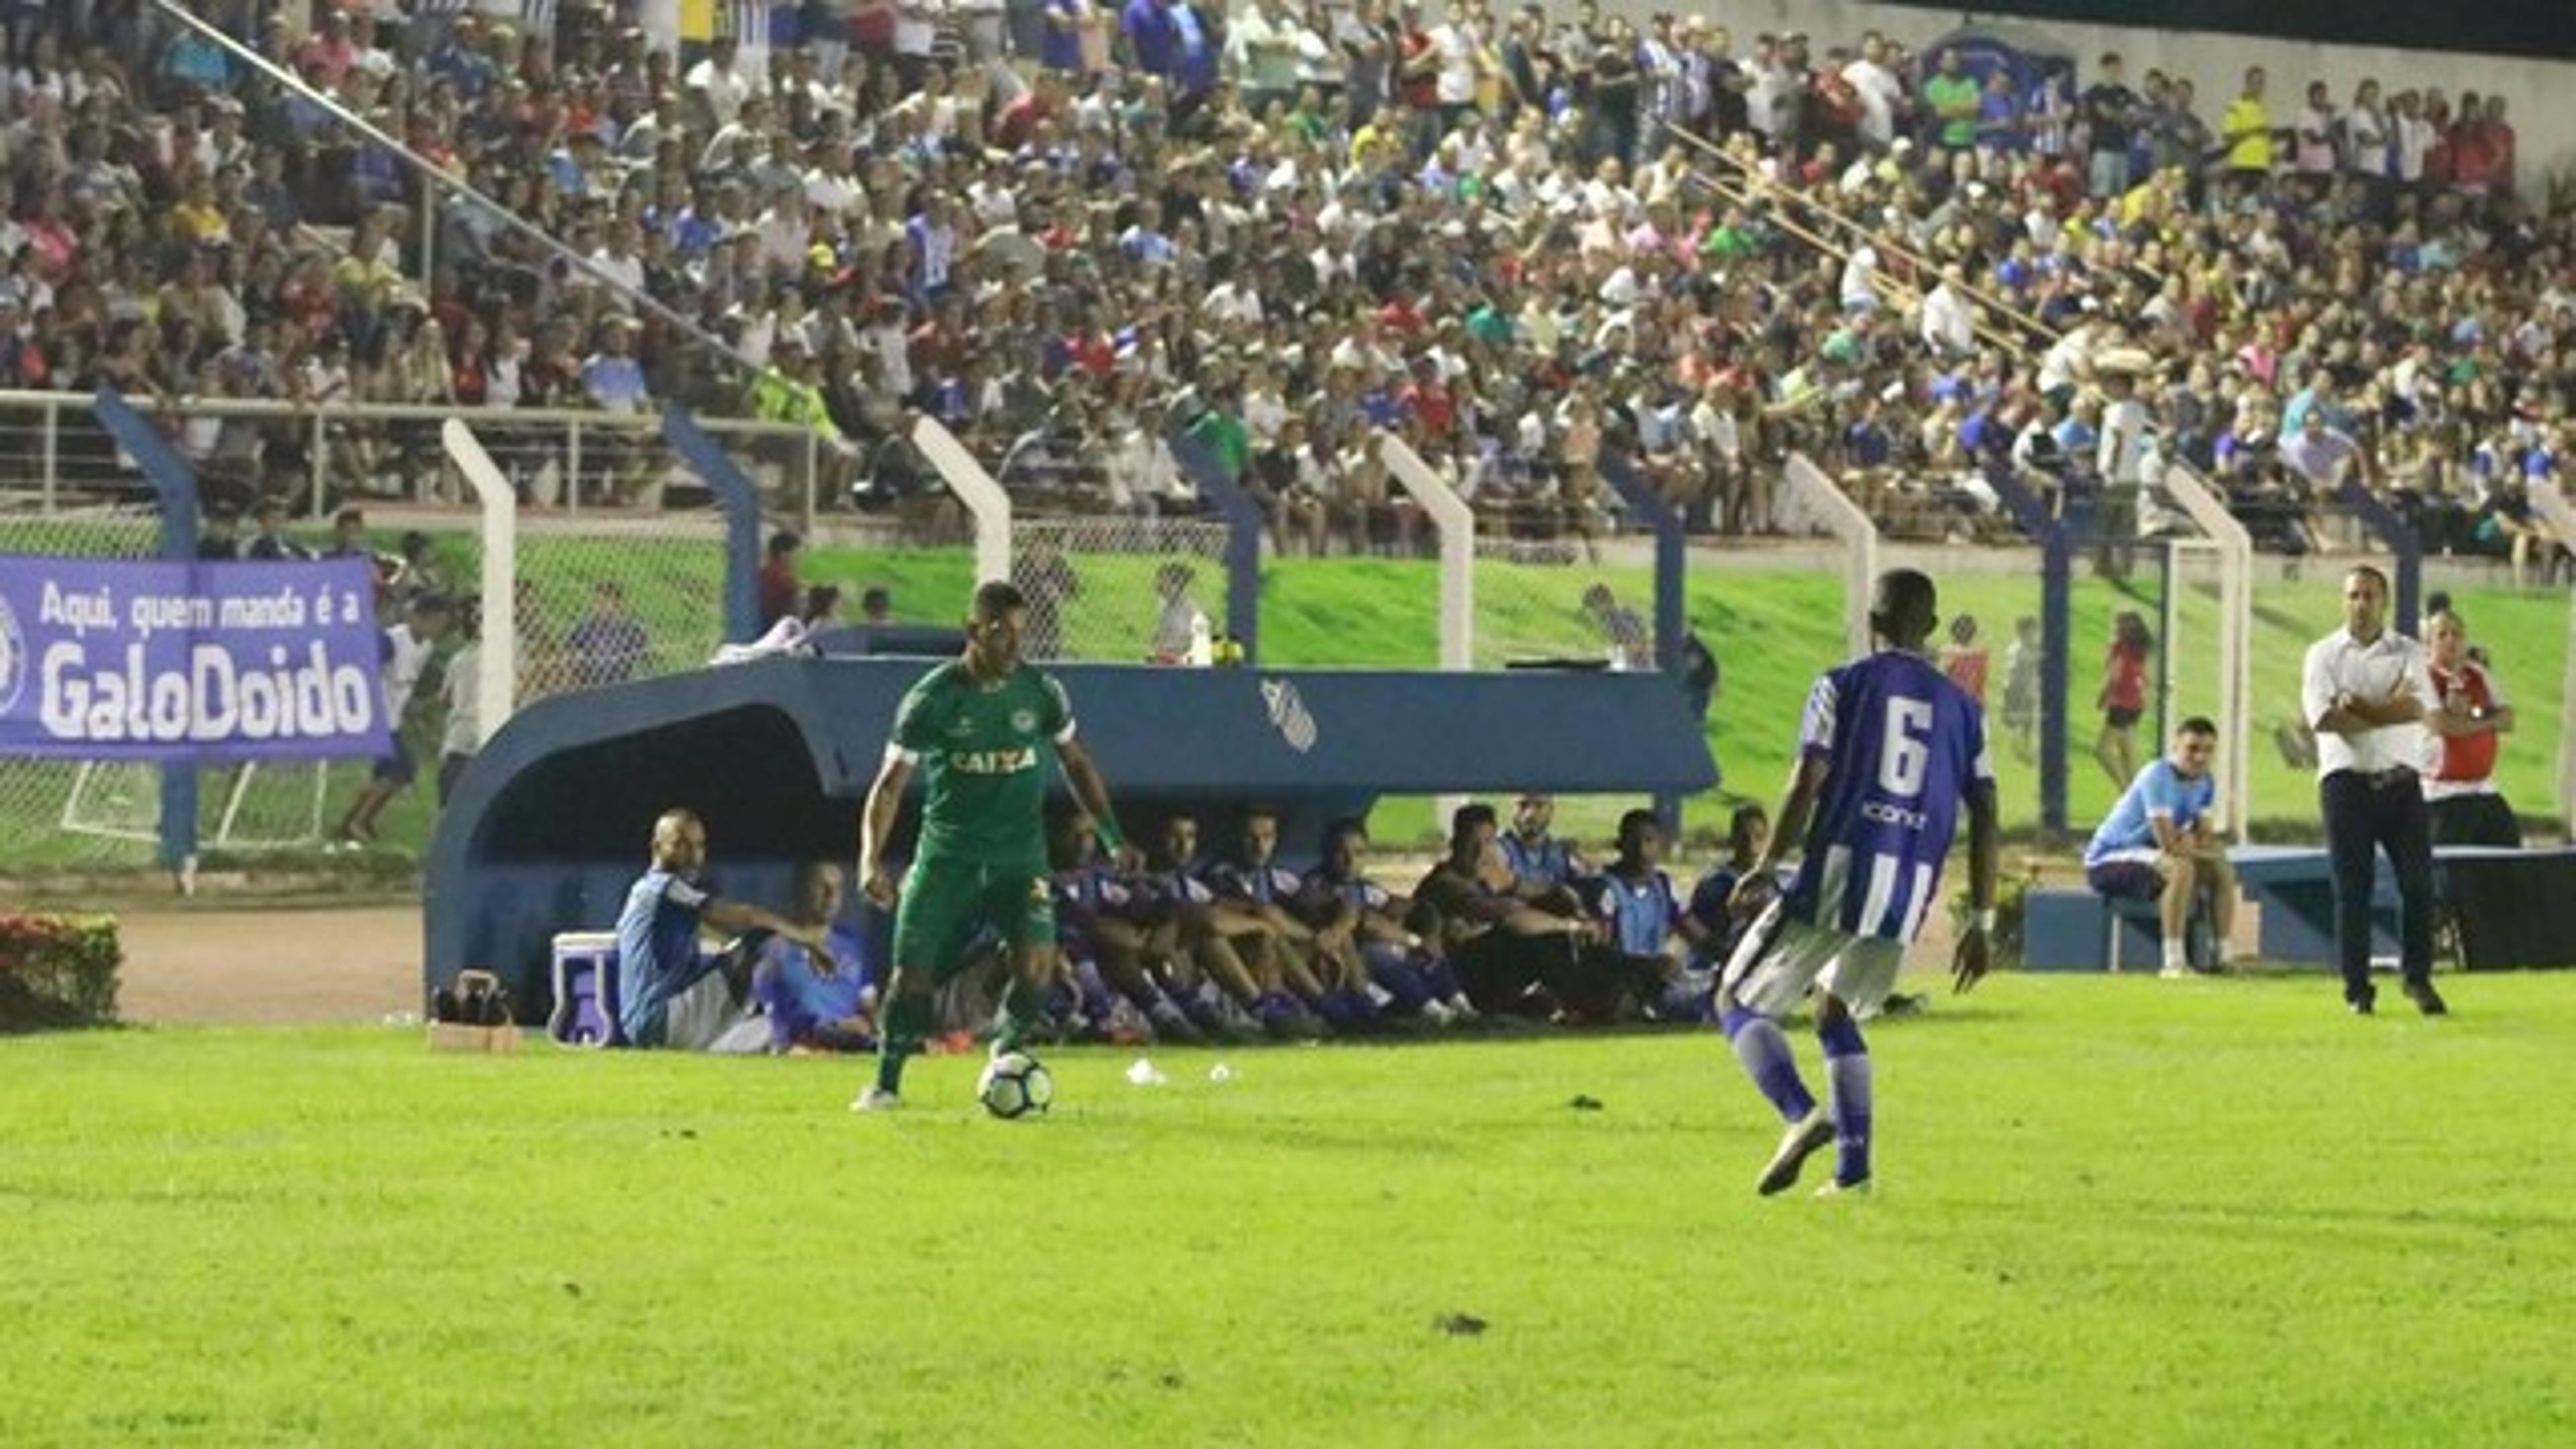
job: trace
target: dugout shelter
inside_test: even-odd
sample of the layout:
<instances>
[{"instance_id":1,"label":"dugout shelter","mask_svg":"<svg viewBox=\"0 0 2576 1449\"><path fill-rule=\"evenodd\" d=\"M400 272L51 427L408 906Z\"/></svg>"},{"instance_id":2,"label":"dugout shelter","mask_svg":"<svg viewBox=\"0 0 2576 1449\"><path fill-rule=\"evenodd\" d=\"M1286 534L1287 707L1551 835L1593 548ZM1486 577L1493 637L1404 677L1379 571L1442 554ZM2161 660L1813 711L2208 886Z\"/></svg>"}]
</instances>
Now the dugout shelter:
<instances>
[{"instance_id":1,"label":"dugout shelter","mask_svg":"<svg viewBox=\"0 0 2576 1449\"><path fill-rule=\"evenodd\" d=\"M774 906L787 902L793 869L808 859L854 860L859 809L878 769L898 700L933 662L916 656L767 660L544 699L520 711L491 738L463 777L432 843L425 896L425 992L450 984L466 968L490 969L504 982L522 1022L545 1019L550 944L555 933L611 928L631 882L646 868L650 825L661 811L684 806L705 817L711 842L711 882L721 894ZM1184 803L1200 813L1212 840L1251 802L1281 811L1283 864L1310 865L1328 821L1365 812L1380 795L1539 790L1562 794L1693 794L1717 783L1717 768L1685 695L1661 674L1296 671L1063 664L1052 669L1072 693L1078 725L1131 830Z\"/></svg>"}]
</instances>

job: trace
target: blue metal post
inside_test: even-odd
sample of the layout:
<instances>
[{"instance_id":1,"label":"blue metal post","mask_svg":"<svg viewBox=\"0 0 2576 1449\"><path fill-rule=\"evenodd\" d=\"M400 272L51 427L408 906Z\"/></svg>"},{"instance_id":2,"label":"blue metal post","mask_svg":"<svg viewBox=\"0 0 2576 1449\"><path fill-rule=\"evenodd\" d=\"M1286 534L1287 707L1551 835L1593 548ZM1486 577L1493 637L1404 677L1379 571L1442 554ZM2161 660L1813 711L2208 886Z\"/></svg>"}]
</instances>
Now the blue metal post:
<instances>
[{"instance_id":1,"label":"blue metal post","mask_svg":"<svg viewBox=\"0 0 2576 1449\"><path fill-rule=\"evenodd\" d=\"M2388 546L2394 558L2394 624L2399 633L2413 637L2418 631L2421 595L2422 551L2419 537L2411 526L2358 478L2347 476L2339 487L2339 500L2360 517L2373 534Z\"/></svg>"},{"instance_id":2,"label":"blue metal post","mask_svg":"<svg viewBox=\"0 0 2576 1449\"><path fill-rule=\"evenodd\" d=\"M663 412L663 434L668 444L699 475L717 499L726 519L725 633L730 642L751 642L761 634L757 579L763 553L760 503L756 487L716 442L675 404Z\"/></svg>"},{"instance_id":3,"label":"blue metal post","mask_svg":"<svg viewBox=\"0 0 2576 1449\"><path fill-rule=\"evenodd\" d=\"M157 495L161 521L160 556L167 561L194 564L199 531L199 500L196 477L188 464L116 390L102 387L93 400L93 411L102 426L126 453L134 458ZM199 802L198 769L193 763L164 763L161 772L159 834L160 864L174 870L182 868L196 852Z\"/></svg>"},{"instance_id":4,"label":"blue metal post","mask_svg":"<svg viewBox=\"0 0 2576 1449\"><path fill-rule=\"evenodd\" d=\"M1998 464L1987 467L1985 477L2013 515L2020 530L2043 548L2042 655L2040 690L2040 812L2043 829L2062 834L2068 829L2068 724L2066 706L2071 685L2071 594L2073 542L2068 529L2011 469Z\"/></svg>"},{"instance_id":5,"label":"blue metal post","mask_svg":"<svg viewBox=\"0 0 2576 1449\"><path fill-rule=\"evenodd\" d=\"M1223 467L1204 442L1181 431L1169 439L1177 462L1201 492L1227 520L1228 533L1224 559L1228 577L1226 633L1240 646L1245 666L1257 663L1257 637L1260 579L1260 544L1264 521L1259 505Z\"/></svg>"},{"instance_id":6,"label":"blue metal post","mask_svg":"<svg viewBox=\"0 0 2576 1449\"><path fill-rule=\"evenodd\" d=\"M1653 532L1655 538L1654 633L1656 667L1679 688L1681 684L1683 639L1687 629L1685 600L1687 553L1684 522L1637 473L1626 457L1604 452L1597 460L1601 474L1621 499L1630 518ZM1681 827L1682 800L1676 796L1657 796L1653 805L1668 832L1677 834Z\"/></svg>"}]
</instances>

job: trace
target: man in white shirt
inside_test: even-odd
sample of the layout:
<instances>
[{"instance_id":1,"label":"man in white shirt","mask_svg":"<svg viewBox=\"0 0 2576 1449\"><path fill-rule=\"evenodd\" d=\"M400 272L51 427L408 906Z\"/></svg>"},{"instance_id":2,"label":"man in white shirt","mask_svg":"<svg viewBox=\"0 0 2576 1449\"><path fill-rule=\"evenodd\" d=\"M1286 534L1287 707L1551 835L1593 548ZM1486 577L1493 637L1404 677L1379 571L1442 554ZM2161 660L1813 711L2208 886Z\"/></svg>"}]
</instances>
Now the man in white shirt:
<instances>
[{"instance_id":1,"label":"man in white shirt","mask_svg":"<svg viewBox=\"0 0 2576 1449\"><path fill-rule=\"evenodd\" d=\"M2401 961L2405 995L2426 1015L2443 1015L2447 1007L2432 985L2433 887L2429 815L2416 770L2424 748L2424 720L2443 711L2423 650L2415 641L2386 628L2389 582L2377 568L2365 565L2352 569L2343 580L2344 627L2311 646L2306 655L2302 686L2303 714L2316 735L2322 816L2333 872L2338 953L2346 1004L2357 1015L2372 1014L2376 993L2369 976L2376 855L2384 848L2395 873L2401 899Z\"/></svg>"},{"instance_id":2,"label":"man in white shirt","mask_svg":"<svg viewBox=\"0 0 2576 1449\"><path fill-rule=\"evenodd\" d=\"M452 621L452 603L442 594L421 594L410 603L407 621L384 631L381 655L381 696L391 737L391 752L375 762L369 781L354 801L335 832L337 842L353 848L375 838L377 819L393 798L416 779L417 765L401 734L413 696L439 641Z\"/></svg>"}]
</instances>

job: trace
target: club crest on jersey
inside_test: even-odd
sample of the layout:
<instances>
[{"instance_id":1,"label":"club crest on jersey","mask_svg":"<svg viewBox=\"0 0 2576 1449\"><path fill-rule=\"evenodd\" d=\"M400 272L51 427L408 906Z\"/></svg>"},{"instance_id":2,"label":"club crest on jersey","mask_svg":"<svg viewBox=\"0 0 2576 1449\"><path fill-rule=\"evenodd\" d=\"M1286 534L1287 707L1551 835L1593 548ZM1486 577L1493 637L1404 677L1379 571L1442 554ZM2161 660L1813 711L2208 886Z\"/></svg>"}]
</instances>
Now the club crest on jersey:
<instances>
[{"instance_id":1,"label":"club crest on jersey","mask_svg":"<svg viewBox=\"0 0 2576 1449\"><path fill-rule=\"evenodd\" d=\"M1032 709L1022 708L1013 711L1010 717L1010 724L1014 731L1023 734L1031 733L1036 729L1037 717Z\"/></svg>"}]
</instances>

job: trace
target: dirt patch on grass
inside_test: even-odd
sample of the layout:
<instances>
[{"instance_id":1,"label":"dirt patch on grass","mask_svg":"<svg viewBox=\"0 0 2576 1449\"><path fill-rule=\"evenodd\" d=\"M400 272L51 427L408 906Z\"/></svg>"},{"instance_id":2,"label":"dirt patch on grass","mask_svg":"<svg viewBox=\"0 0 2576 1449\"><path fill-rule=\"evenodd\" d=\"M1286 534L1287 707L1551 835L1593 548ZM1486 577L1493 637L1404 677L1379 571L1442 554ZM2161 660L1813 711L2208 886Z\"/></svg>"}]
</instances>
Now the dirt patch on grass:
<instances>
[{"instance_id":1,"label":"dirt patch on grass","mask_svg":"<svg viewBox=\"0 0 2576 1449\"><path fill-rule=\"evenodd\" d=\"M119 1014L127 1022L149 1024L323 1024L379 1021L392 1012L419 1012L422 933L419 905L233 908L116 908L125 956Z\"/></svg>"}]
</instances>

